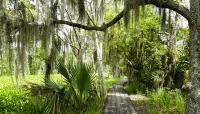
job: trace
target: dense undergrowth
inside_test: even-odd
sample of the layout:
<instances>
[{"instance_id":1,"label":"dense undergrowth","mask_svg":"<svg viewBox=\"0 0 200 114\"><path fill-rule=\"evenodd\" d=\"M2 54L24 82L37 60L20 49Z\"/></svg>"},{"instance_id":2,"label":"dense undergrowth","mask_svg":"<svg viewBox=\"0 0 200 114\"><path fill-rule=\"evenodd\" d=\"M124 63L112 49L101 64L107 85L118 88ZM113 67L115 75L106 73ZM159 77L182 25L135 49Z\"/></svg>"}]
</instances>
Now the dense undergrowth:
<instances>
[{"instance_id":1,"label":"dense undergrowth","mask_svg":"<svg viewBox=\"0 0 200 114\"><path fill-rule=\"evenodd\" d=\"M145 107L144 109L147 114L184 114L185 112L185 99L184 94L180 91L182 90L176 89L170 89L172 90L165 88L164 90L164 88L151 91L150 91L146 89L145 91L145 86L137 82L135 83L131 83L129 86L128 83L125 87L126 91L130 94L136 94L144 96L142 95L144 95L148 98L146 99L133 101L136 106L140 106Z\"/></svg>"},{"instance_id":2,"label":"dense undergrowth","mask_svg":"<svg viewBox=\"0 0 200 114\"><path fill-rule=\"evenodd\" d=\"M11 82L10 77L6 76L4 76L0 77L0 79L2 82L4 81L0 88L0 114L39 114L43 113L49 103L49 99L46 97L41 95L33 96L30 90L26 88L27 89L23 88L24 85L28 85L28 82L33 82L40 85L43 85L42 81L38 80L37 81L33 80L36 75L31 75L33 76L27 76L25 80L23 82L22 80L18 89L17 89L14 83ZM93 102L90 105L90 106L85 114L91 114L89 113L95 114L99 114L103 106L102 107L103 103L102 100L97 98L94 98ZM56 76L52 76L56 82L56 79L58 83L59 79L55 78L55 77L59 77L59 75L54 75ZM69 114L73 114L75 112L72 110L68 110L68 112ZM41 76L41 80L43 79Z\"/></svg>"},{"instance_id":3,"label":"dense undergrowth","mask_svg":"<svg viewBox=\"0 0 200 114\"><path fill-rule=\"evenodd\" d=\"M159 89L154 92L149 92L147 96L150 98L149 103L148 101L148 106L149 106L147 110L148 110L149 114L163 114L167 113L172 114L184 114L185 112L185 100L180 90L177 89L173 90L169 90Z\"/></svg>"},{"instance_id":4,"label":"dense undergrowth","mask_svg":"<svg viewBox=\"0 0 200 114\"><path fill-rule=\"evenodd\" d=\"M16 89L16 87L14 86L6 86L8 87L1 88L0 91L0 113L5 114L25 114L29 113L30 114L34 113L37 114L42 113L42 110L44 110L46 102L47 102L45 98L41 96L34 97L29 93L31 92L24 89ZM38 105L39 104L41 105Z\"/></svg>"},{"instance_id":5,"label":"dense undergrowth","mask_svg":"<svg viewBox=\"0 0 200 114\"><path fill-rule=\"evenodd\" d=\"M19 88L17 88L15 82L13 83L11 80L11 76L2 76L1 75L0 80L2 82L0 85L0 113L5 114L39 114L44 113L44 110L47 110L47 106L51 103L48 97L43 95L33 95L32 91L31 90L30 84L36 84L42 86L44 86L44 76L30 75L25 78L26 79L20 78L19 81ZM92 101L89 105L87 109L87 111L81 113L88 114L100 114L103 107L103 100L97 96L98 97L94 97ZM110 76L106 78L106 86L107 90L108 90L110 86L120 80L120 78L113 78ZM54 74L56 75L51 75L51 79L56 83L59 84L63 84L63 80L64 81L62 76L58 74ZM73 110L75 110L72 106L72 108L68 108L68 110L66 110L69 114L73 114L77 112Z\"/></svg>"}]
</instances>

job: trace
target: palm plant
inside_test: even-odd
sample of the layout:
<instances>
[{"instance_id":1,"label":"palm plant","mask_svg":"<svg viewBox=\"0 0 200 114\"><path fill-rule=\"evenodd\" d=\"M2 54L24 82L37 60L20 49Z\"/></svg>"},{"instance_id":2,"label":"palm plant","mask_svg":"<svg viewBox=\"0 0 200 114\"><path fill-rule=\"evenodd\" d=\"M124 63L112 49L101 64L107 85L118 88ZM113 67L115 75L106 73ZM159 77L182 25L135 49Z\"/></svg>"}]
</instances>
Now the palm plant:
<instances>
[{"instance_id":1,"label":"palm plant","mask_svg":"<svg viewBox=\"0 0 200 114\"><path fill-rule=\"evenodd\" d=\"M47 87L51 90L52 90L51 94L49 95L50 101L46 108L44 113L47 114L51 113L55 114L59 114L69 112L71 109L74 113L78 113L80 114L86 112L90 104L98 95L97 94L95 83L95 77L92 72L91 67L90 65L84 64L74 64L70 63L66 66L61 63L57 66L58 70L58 74L59 73L63 76L64 82L63 84L59 84L54 82L54 81L49 80L45 82Z\"/></svg>"}]
</instances>

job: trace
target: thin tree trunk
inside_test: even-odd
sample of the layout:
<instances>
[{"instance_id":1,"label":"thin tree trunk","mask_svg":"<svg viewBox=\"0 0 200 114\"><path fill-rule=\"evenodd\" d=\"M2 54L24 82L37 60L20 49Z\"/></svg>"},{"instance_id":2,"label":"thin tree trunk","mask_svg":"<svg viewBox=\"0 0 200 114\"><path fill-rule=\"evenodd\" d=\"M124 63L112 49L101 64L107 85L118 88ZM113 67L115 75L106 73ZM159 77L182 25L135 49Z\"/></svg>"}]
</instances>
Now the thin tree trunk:
<instances>
[{"instance_id":1,"label":"thin tree trunk","mask_svg":"<svg viewBox=\"0 0 200 114\"><path fill-rule=\"evenodd\" d=\"M21 46L22 52L21 51L22 55L21 53L22 57L21 60L22 68L22 75L25 80L25 75L29 74L29 68L28 53L28 38L27 38L29 34L25 33L27 32L27 30L23 30L22 33L21 37L20 35L21 39L22 47Z\"/></svg>"},{"instance_id":2,"label":"thin tree trunk","mask_svg":"<svg viewBox=\"0 0 200 114\"><path fill-rule=\"evenodd\" d=\"M170 87L171 88L175 86L174 80L176 73L176 63L175 59L176 49L176 39L178 28L177 22L178 18L178 14L175 15L174 25L174 29L172 32L171 25L172 27L171 22L171 14L170 12L172 11L169 11L169 20L168 20L169 22L167 23L171 24L169 26L169 32L168 47L168 71L166 79L166 83L167 87Z\"/></svg>"},{"instance_id":3,"label":"thin tree trunk","mask_svg":"<svg viewBox=\"0 0 200 114\"><path fill-rule=\"evenodd\" d=\"M97 52L97 57L98 69L98 73L100 81L100 93L103 98L106 94L105 87L104 88L105 84L103 75L103 71L102 56L102 39L103 35L102 34L104 33L101 33L100 37L102 38L99 38L97 34L99 33L95 33L95 40Z\"/></svg>"},{"instance_id":4,"label":"thin tree trunk","mask_svg":"<svg viewBox=\"0 0 200 114\"><path fill-rule=\"evenodd\" d=\"M19 64L20 58L20 44L19 35L17 38L17 43L16 41L17 45L16 54L15 65L16 69L15 72L16 70L15 74L16 82L16 87L19 88L19 81L20 67L22 65Z\"/></svg>"},{"instance_id":5,"label":"thin tree trunk","mask_svg":"<svg viewBox=\"0 0 200 114\"><path fill-rule=\"evenodd\" d=\"M46 59L45 64L46 64L46 71L45 71L45 82L47 82L48 80L50 80L50 74L52 69L52 53L53 51L51 51L51 53L50 56ZM52 49L51 49L52 50Z\"/></svg>"},{"instance_id":6,"label":"thin tree trunk","mask_svg":"<svg viewBox=\"0 0 200 114\"><path fill-rule=\"evenodd\" d=\"M55 60L56 52L56 39L57 33L56 35L57 30L55 25L51 25L50 23L50 25L51 29L50 27L51 33L50 38L52 38L52 42L51 40L52 45L50 49L48 44L48 42L46 46L47 46L46 49L47 52L50 50L49 54L48 52L47 54L47 58L45 62L46 64L45 80L46 83L48 79L49 81L50 79L50 74L53 68L53 60ZM51 8L50 6L51 10L51 18L55 20L57 19L57 6L58 0L54 1L56 2L51 1Z\"/></svg>"},{"instance_id":7,"label":"thin tree trunk","mask_svg":"<svg viewBox=\"0 0 200 114\"><path fill-rule=\"evenodd\" d=\"M13 45L12 47L13 43L11 40L9 43L9 66L10 72L9 70L10 73L12 82L14 83L13 75L14 73L13 74L14 66L14 54Z\"/></svg>"}]
</instances>

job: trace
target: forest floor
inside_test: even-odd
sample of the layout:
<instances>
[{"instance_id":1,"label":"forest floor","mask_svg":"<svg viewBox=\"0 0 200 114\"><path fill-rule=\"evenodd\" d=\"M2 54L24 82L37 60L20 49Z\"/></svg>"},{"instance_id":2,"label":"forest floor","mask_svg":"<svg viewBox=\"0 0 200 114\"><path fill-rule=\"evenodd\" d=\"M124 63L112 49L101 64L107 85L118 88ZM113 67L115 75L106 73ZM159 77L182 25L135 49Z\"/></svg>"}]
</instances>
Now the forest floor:
<instances>
[{"instance_id":1,"label":"forest floor","mask_svg":"<svg viewBox=\"0 0 200 114\"><path fill-rule=\"evenodd\" d=\"M132 102L128 95L125 91L123 86L127 81L127 79L124 79L120 80L117 84L113 84L109 89L109 90L106 101L105 106L103 112L103 114L138 114L135 109L133 104L132 103Z\"/></svg>"}]
</instances>

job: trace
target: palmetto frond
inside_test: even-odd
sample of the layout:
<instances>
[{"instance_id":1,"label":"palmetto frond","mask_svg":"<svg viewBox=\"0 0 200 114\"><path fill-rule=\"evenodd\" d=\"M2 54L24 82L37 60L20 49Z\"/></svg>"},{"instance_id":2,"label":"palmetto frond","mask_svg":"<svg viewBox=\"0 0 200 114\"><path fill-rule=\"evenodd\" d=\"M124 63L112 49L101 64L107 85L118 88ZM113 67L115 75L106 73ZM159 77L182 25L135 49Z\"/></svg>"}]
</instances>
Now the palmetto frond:
<instances>
[{"instance_id":1,"label":"palmetto frond","mask_svg":"<svg viewBox=\"0 0 200 114\"><path fill-rule=\"evenodd\" d=\"M78 112L83 112L87 110L87 108L92 101L93 101L94 97L96 97L97 93L94 83L94 75L92 74L91 67L90 65L82 64L77 64L69 63L65 66L63 63L59 63L57 66L58 72L59 73L63 76L65 80L65 84L63 85L58 84L52 81L47 81L46 84L48 88L52 89L54 92L48 105L45 111L45 113L50 113L48 112L54 113L59 111L63 111L60 109L65 106L65 108L67 108L66 106L69 106Z\"/></svg>"},{"instance_id":2,"label":"palmetto frond","mask_svg":"<svg viewBox=\"0 0 200 114\"><path fill-rule=\"evenodd\" d=\"M64 93L65 89L65 87L54 82L55 81L48 80L45 82L48 88L54 90L54 92L59 93Z\"/></svg>"}]
</instances>

